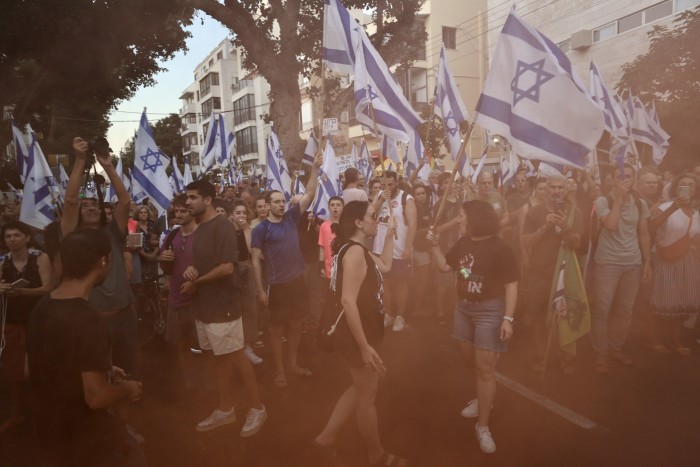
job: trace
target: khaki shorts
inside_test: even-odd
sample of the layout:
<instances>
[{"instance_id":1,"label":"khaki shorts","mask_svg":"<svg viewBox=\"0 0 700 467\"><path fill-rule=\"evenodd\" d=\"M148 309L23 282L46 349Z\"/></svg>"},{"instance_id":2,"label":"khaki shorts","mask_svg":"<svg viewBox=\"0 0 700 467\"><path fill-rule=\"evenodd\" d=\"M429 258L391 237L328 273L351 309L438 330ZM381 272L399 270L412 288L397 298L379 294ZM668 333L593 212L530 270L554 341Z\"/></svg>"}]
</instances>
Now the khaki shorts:
<instances>
[{"instance_id":1,"label":"khaki shorts","mask_svg":"<svg viewBox=\"0 0 700 467\"><path fill-rule=\"evenodd\" d=\"M243 349L244 345L244 337L243 332L242 319L239 318L233 321L220 323L204 323L198 320L196 322L196 327L199 344L201 349L206 350L212 350L215 356L228 354Z\"/></svg>"}]
</instances>

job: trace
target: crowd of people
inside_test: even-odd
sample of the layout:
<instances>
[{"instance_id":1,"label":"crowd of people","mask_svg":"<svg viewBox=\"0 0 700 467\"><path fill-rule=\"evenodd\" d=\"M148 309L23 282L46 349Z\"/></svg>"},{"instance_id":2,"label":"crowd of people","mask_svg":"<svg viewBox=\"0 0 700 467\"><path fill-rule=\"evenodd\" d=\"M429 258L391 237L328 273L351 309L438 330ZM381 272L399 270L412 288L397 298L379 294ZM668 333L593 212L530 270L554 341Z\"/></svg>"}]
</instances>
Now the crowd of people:
<instances>
[{"instance_id":1,"label":"crowd of people","mask_svg":"<svg viewBox=\"0 0 700 467\"><path fill-rule=\"evenodd\" d=\"M137 323L141 300L163 288L167 293L167 323L165 337L177 355L184 387L195 385L193 348L210 357L218 394L215 409L192 429L207 431L237 422L232 395L235 370L241 377L248 408L239 436L256 436L269 416L258 386L269 383L281 389L313 372L299 360L299 346L303 333L318 335L350 371L353 383L341 396L311 446L332 465L339 462L333 446L343 425L354 419L365 444L370 465L403 466L408 461L386 450L380 440L375 403L380 378L387 372L379 350L386 332L403 333L414 317L431 317L440 326L452 325L452 335L476 381L475 397L464 406L461 415L476 420L475 435L482 452L493 453L497 447L488 425L496 390L495 367L515 331L531 326L538 357L531 366L541 372L547 361L547 324L560 245L575 253L585 278L591 317L592 368L602 374L612 370L611 363L633 364L625 348L633 312L643 313L648 347L655 352L686 357L692 353L680 330L695 328L700 304L700 261L699 166L665 175L653 168L611 167L598 184L584 171L541 177L523 168L515 176L511 187L497 187L497 175L483 170L476 182L434 169L426 181L388 171L367 181L353 167L345 170L343 195L329 198L325 220L307 211L316 196L320 153L309 170L305 193L287 199L281 191L265 190L251 182L222 189L205 179L196 180L173 199L167 215L159 218L147 202L136 206L115 170L108 152L95 155L119 199L112 205L80 193L89 154L86 140L74 139L75 159L60 221L37 233L17 220L17 209L3 209L2 242L2 373L12 407L0 433L24 422L21 400L25 381L31 381L35 430L48 465L146 465L137 434L129 424L129 404L142 396ZM573 374L582 363L553 346L551 359L566 374ZM253 366L267 364L274 368L272 381L259 381ZM255 350L266 344L265 361Z\"/></svg>"}]
</instances>

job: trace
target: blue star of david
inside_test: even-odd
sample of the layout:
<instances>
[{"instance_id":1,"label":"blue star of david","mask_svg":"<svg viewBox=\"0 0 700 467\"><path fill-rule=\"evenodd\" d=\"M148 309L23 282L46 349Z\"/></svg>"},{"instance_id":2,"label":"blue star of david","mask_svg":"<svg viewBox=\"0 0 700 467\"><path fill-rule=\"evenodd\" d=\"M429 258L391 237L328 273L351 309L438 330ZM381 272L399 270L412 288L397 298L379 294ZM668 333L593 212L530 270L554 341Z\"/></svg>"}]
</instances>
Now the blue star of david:
<instances>
[{"instance_id":1,"label":"blue star of david","mask_svg":"<svg viewBox=\"0 0 700 467\"><path fill-rule=\"evenodd\" d=\"M364 168L368 165L368 161L367 160L363 158L358 161L358 165L363 168Z\"/></svg>"},{"instance_id":2,"label":"blue star of david","mask_svg":"<svg viewBox=\"0 0 700 467\"><path fill-rule=\"evenodd\" d=\"M455 136L459 131L459 127L454 116L452 111L450 111L447 116L443 119L443 123L446 131L451 135L449 136Z\"/></svg>"},{"instance_id":3,"label":"blue star of david","mask_svg":"<svg viewBox=\"0 0 700 467\"><path fill-rule=\"evenodd\" d=\"M553 74L544 71L544 59L530 64L518 60L516 74L511 83L511 90L514 91L513 106L526 97L539 104L540 89L542 85L553 78ZM521 78L528 78L527 72L535 73L535 82L528 89L522 89L519 87Z\"/></svg>"},{"instance_id":4,"label":"blue star of david","mask_svg":"<svg viewBox=\"0 0 700 467\"><path fill-rule=\"evenodd\" d=\"M154 151L149 147L146 154L140 157L144 164L144 170L149 170L155 173L158 167L163 165L162 161L161 161L160 157L162 153L159 151ZM149 164L149 159L151 156L155 158L155 161L151 164Z\"/></svg>"},{"instance_id":5,"label":"blue star of david","mask_svg":"<svg viewBox=\"0 0 700 467\"><path fill-rule=\"evenodd\" d=\"M373 100L379 97L377 93L374 92L371 85L368 85L367 88L367 92L366 90L367 96L371 99L369 100Z\"/></svg>"}]
</instances>

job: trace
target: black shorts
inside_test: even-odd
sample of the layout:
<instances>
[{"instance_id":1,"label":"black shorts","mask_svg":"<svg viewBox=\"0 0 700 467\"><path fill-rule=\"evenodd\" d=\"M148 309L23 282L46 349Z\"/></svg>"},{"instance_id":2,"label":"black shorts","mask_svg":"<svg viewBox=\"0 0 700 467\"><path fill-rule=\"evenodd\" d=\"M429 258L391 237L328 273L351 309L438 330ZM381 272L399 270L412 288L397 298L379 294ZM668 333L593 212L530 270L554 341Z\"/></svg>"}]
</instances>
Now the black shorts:
<instances>
[{"instance_id":1,"label":"black shorts","mask_svg":"<svg viewBox=\"0 0 700 467\"><path fill-rule=\"evenodd\" d=\"M268 303L269 321L273 325L285 324L294 320L302 319L308 311L309 303L308 289L305 281L303 275L291 281L283 283L269 285L268 294Z\"/></svg>"}]
</instances>

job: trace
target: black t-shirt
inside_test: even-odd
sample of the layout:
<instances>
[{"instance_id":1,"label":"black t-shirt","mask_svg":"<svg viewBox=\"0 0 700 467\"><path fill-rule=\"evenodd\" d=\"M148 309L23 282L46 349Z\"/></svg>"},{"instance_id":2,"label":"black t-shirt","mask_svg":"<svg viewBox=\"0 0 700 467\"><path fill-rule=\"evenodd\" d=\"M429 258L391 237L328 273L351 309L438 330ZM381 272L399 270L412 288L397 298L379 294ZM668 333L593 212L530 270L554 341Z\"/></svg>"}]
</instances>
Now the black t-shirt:
<instances>
[{"instance_id":1,"label":"black t-shirt","mask_svg":"<svg viewBox=\"0 0 700 467\"><path fill-rule=\"evenodd\" d=\"M38 256L42 253L38 251L30 251L26 265L22 271L18 271L12 261L10 254L2 264L2 280L10 284L20 279L26 279L29 283L25 288L38 288L42 286L42 283L38 267ZM40 299L41 295L7 295L7 307L6 324L15 324L26 325L28 321L30 313L32 309Z\"/></svg>"},{"instance_id":2,"label":"black t-shirt","mask_svg":"<svg viewBox=\"0 0 700 467\"><path fill-rule=\"evenodd\" d=\"M458 296L472 301L481 301L495 298L504 297L505 284L517 281L519 276L514 255L509 245L500 238L496 236L476 241L466 236L459 239L446 256L446 262L457 274L457 288Z\"/></svg>"},{"instance_id":3,"label":"black t-shirt","mask_svg":"<svg viewBox=\"0 0 700 467\"><path fill-rule=\"evenodd\" d=\"M105 372L111 369L110 342L107 321L84 299L56 299L46 296L36 305L31 314L28 332L28 350L33 400L37 424L37 434L42 448L46 450L45 454L57 465L94 465L102 458L114 451L126 437L124 425L105 410L93 410L85 403L81 373L85 371Z\"/></svg>"},{"instance_id":4,"label":"black t-shirt","mask_svg":"<svg viewBox=\"0 0 700 467\"><path fill-rule=\"evenodd\" d=\"M216 216L209 221L199 224L193 246L193 255L194 265L200 277L205 275L220 264L227 263L233 263L236 269L238 268L238 253L236 231L230 221L223 216ZM239 284L236 280L237 270L233 274L213 282L198 283L191 305L197 320L207 323L219 323L232 321L241 317Z\"/></svg>"},{"instance_id":5,"label":"black t-shirt","mask_svg":"<svg viewBox=\"0 0 700 467\"><path fill-rule=\"evenodd\" d=\"M557 266L556 264L559 250L563 237L560 231L554 227L550 227L544 234L541 240L537 243L531 246L530 253L530 258L528 261L528 268L544 275L552 277ZM548 210L546 203L533 207L529 210L526 216L523 229L523 234L528 235L533 233L546 224L546 216L552 212ZM583 234L583 221L581 211L577 208L574 214L572 229L579 234ZM568 216L569 210L574 207L567 203L565 216Z\"/></svg>"},{"instance_id":6,"label":"black t-shirt","mask_svg":"<svg viewBox=\"0 0 700 467\"><path fill-rule=\"evenodd\" d=\"M250 257L250 253L247 244L244 230L236 230L237 243L238 257L238 261L247 261Z\"/></svg>"}]
</instances>

